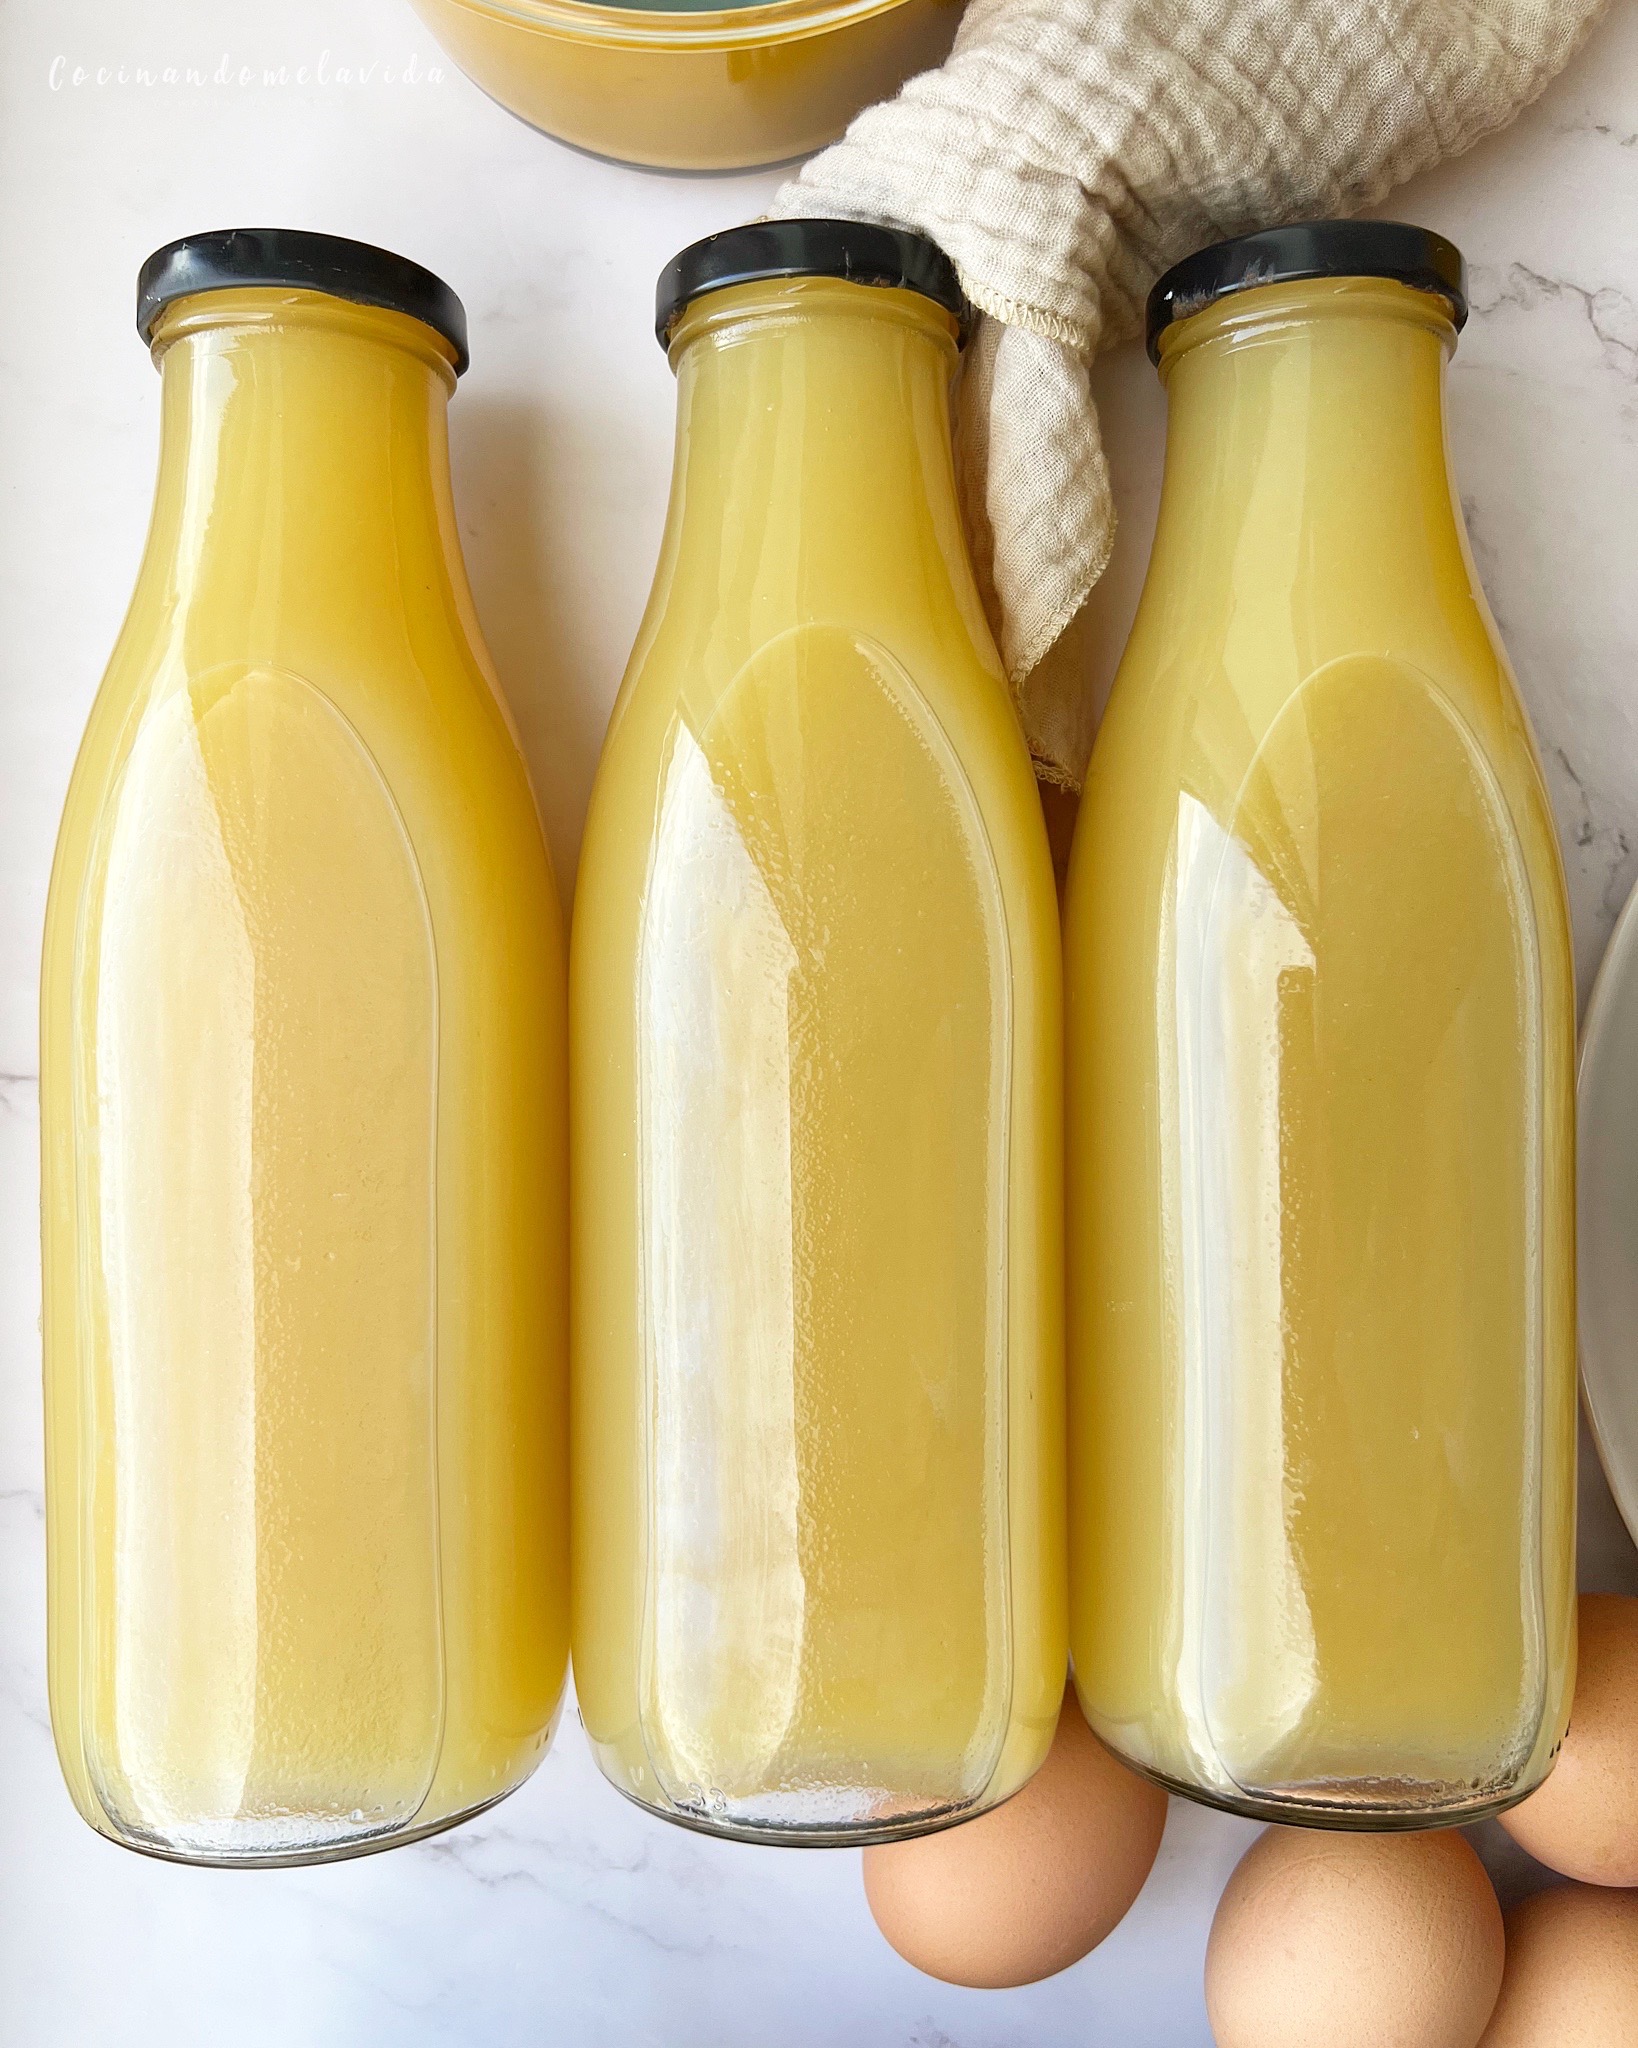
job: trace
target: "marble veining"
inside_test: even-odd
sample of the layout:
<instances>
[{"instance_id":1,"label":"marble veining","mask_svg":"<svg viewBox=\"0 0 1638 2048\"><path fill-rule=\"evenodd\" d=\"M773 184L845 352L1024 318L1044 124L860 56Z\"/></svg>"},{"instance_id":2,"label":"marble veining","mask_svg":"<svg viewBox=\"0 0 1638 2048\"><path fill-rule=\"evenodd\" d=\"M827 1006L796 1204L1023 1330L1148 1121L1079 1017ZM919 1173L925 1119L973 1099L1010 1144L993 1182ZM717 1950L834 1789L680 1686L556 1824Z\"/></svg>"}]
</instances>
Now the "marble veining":
<instances>
[{"instance_id":1,"label":"marble veining","mask_svg":"<svg viewBox=\"0 0 1638 2048\"><path fill-rule=\"evenodd\" d=\"M0 5L0 272L12 281L0 349L0 1492L0 2025L6 2047L255 2048L443 2048L1018 2048L1209 2048L1199 1971L1215 1896L1254 1828L1176 1803L1151 1885L1105 1948L1052 1983L1005 1995L964 1992L917 1977L874 1936L853 1856L734 1847L672 1829L619 1799L598 1777L570 1707L551 1757L522 1793L463 1829L406 1850L325 1869L252 1875L165 1867L100 1843L73 1814L52 1757L46 1706L38 1348L36 976L39 929L57 814L88 705L133 583L152 492L159 387L130 329L135 266L159 242L203 226L283 221L378 240L432 264L467 298L476 360L452 411L457 497L478 606L526 747L565 894L601 733L646 594L669 481L674 391L651 331L653 278L677 247L764 207L776 177L657 178L586 159L534 136L442 65L408 0L290 0L272 12L240 0L168 0L162 9L60 0L51 8ZM1638 240L1638 10L1617 8L1567 75L1512 130L1394 196L1382 210L1442 228L1472 260L1474 312L1451 373L1452 440L1477 561L1535 719L1569 874L1583 997L1638 860ZM1152 370L1129 348L1095 371L1123 525L1114 560L1079 633L1096 686L1105 687L1135 602L1153 519L1164 413ZM1638 1564L1584 1446L1583 1583L1638 1591ZM64 85L57 61L201 68L199 87ZM1542 1881L1494 1827L1478 1838L1507 1897ZM285 84L210 83L224 54Z\"/></svg>"},{"instance_id":2,"label":"marble veining","mask_svg":"<svg viewBox=\"0 0 1638 2048\"><path fill-rule=\"evenodd\" d=\"M1625 292L1606 285L1593 289L1574 281L1546 276L1522 263L1513 263L1499 271L1489 266L1475 268L1471 281L1471 302L1473 313L1483 316L1506 304L1530 312L1547 301L1558 301L1580 309L1598 342L1605 362L1626 379L1638 377L1638 308Z\"/></svg>"}]
</instances>

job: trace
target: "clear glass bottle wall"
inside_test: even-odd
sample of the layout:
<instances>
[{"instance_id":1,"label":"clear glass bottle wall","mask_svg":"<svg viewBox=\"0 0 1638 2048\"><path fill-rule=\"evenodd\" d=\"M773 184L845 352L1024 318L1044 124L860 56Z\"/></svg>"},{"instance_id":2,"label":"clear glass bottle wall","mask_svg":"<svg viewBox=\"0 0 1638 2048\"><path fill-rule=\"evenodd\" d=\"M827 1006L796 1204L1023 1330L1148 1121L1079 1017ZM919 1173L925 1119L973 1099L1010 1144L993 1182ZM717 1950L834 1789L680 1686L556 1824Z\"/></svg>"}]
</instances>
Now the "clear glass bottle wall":
<instances>
[{"instance_id":1,"label":"clear glass bottle wall","mask_svg":"<svg viewBox=\"0 0 1638 2048\"><path fill-rule=\"evenodd\" d=\"M1446 456L1443 376L1465 305L1460 256L1437 237L1395 223L1329 223L1250 238L1194 257L1157 288L1150 318L1170 414L1162 506L1148 580L1092 763L1074 849L1067 911L1072 1645L1081 1699L1096 1730L1128 1760L1196 1797L1278 1820L1383 1828L1471 1818L1520 1798L1544 1775L1564 1728L1574 1661L1573 961L1557 840L1526 718L1474 573Z\"/></svg>"},{"instance_id":2,"label":"clear glass bottle wall","mask_svg":"<svg viewBox=\"0 0 1638 2048\"><path fill-rule=\"evenodd\" d=\"M465 353L459 302L413 264L330 238L269 232L197 237L147 266L142 321L163 377L162 449L154 517L134 599L73 771L52 882L43 966L42 1065L51 1702L62 1767L83 1816L128 1845L193 1861L264 1864L348 1854L431 1831L516 1787L543 1754L562 1692L567 1642L565 1423L565 975L559 906L529 786L474 617L450 500L445 410Z\"/></svg>"},{"instance_id":3,"label":"clear glass bottle wall","mask_svg":"<svg viewBox=\"0 0 1638 2048\"><path fill-rule=\"evenodd\" d=\"M962 300L932 245L877 229L809 221L734 232L685 253L662 281L663 326L679 382L678 462L656 585L608 735L583 846L573 940L575 1663L579 1707L603 1770L628 1795L675 1819L726 1834L799 1843L879 1839L959 1819L1014 1791L1045 1755L1063 1691L1060 1357L1060 968L1052 872L1030 762L978 601L956 507L948 406Z\"/></svg>"}]
</instances>

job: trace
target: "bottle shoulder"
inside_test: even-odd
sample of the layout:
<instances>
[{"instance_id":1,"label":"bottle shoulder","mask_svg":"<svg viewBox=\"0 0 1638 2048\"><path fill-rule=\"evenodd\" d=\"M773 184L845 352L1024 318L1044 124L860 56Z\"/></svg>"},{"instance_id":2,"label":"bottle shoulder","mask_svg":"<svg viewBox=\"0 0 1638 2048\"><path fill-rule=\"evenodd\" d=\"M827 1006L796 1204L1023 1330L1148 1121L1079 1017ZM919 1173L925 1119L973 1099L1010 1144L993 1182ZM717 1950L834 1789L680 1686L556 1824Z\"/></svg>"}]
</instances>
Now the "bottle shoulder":
<instances>
[{"instance_id":1,"label":"bottle shoulder","mask_svg":"<svg viewBox=\"0 0 1638 2048\"><path fill-rule=\"evenodd\" d=\"M158 644L127 634L117 648L93 704L67 793L54 863L47 931L74 921L117 836L144 838L152 861L165 859L165 816L192 786L197 817L288 809L302 785L291 766L307 758L314 789L326 788L325 767L353 780L405 839L426 879L435 921L442 929L460 902L543 906L554 926L559 915L551 864L517 738L477 653L447 644L428 662L406 648L387 661L319 658L312 650L206 659L180 635Z\"/></svg>"},{"instance_id":2,"label":"bottle shoulder","mask_svg":"<svg viewBox=\"0 0 1638 2048\"><path fill-rule=\"evenodd\" d=\"M135 606L106 668L89 716L83 750L87 771L101 762L114 771L143 726L157 716L203 720L227 691L257 687L258 678L293 678L330 705L374 748L418 763L424 773L522 769L517 739L485 650L454 619L430 623L355 621L328 630L281 618L267 631L196 618L184 607L154 618ZM429 743L435 734L445 742L446 762ZM185 700L188 711L166 710L172 700Z\"/></svg>"},{"instance_id":3,"label":"bottle shoulder","mask_svg":"<svg viewBox=\"0 0 1638 2048\"><path fill-rule=\"evenodd\" d=\"M1056 951L1056 904L1049 848L1032 766L1006 683L971 650L885 644L849 627L814 622L773 636L735 661L737 649L710 668L689 668L657 640L628 672L598 767L582 845L576 901L576 943L628 923L666 846L667 822L679 791L716 789L725 818L781 820L777 830L794 843L803 836L802 818L831 821L857 808L907 848L957 818L986 868L992 861L1012 918L1037 949Z\"/></svg>"},{"instance_id":4,"label":"bottle shoulder","mask_svg":"<svg viewBox=\"0 0 1638 2048\"><path fill-rule=\"evenodd\" d=\"M972 783L981 808L1022 786L1034 791L1033 776L1015 707L998 665L965 634L879 634L845 621L814 618L760 636L724 634L702 649L660 632L634 654L611 715L592 799L592 814L629 786L658 784L683 732L709 747L713 737L755 720L774 754L801 763L805 733L815 722L869 721L877 707L887 704L923 734L927 745L916 757L930 782L954 771Z\"/></svg>"},{"instance_id":5,"label":"bottle shoulder","mask_svg":"<svg viewBox=\"0 0 1638 2048\"><path fill-rule=\"evenodd\" d=\"M879 678L893 676L896 689L910 693L967 748L1023 744L998 656L990 644L980 644L959 618L886 620L838 606L736 623L717 622L707 631L662 617L638 641L611 713L605 751L629 747L650 754L678 717L699 729L722 717L747 688L759 694L826 672L845 673L860 664Z\"/></svg>"},{"instance_id":6,"label":"bottle shoulder","mask_svg":"<svg viewBox=\"0 0 1638 2048\"><path fill-rule=\"evenodd\" d=\"M1500 646L1487 638L1460 646L1358 647L1309 664L1283 648L1262 666L1237 669L1226 655L1169 671L1138 661L1123 665L1093 754L1071 859L1066 922L1078 945L1106 916L1116 871L1148 901L1157 932L1187 848L1203 842L1248 852L1262 873L1307 872L1340 847L1380 877L1398 876L1400 916L1413 922L1445 874L1480 847L1500 848L1528 879L1527 896L1552 978L1562 979L1568 963L1568 915L1557 833L1529 720Z\"/></svg>"},{"instance_id":7,"label":"bottle shoulder","mask_svg":"<svg viewBox=\"0 0 1638 2048\"><path fill-rule=\"evenodd\" d=\"M1513 758L1535 765L1535 743L1523 701L1503 646L1478 592L1467 589L1445 605L1417 610L1361 607L1334 617L1293 603L1266 617L1248 616L1230 601L1214 617L1195 617L1146 592L1110 693L1089 769L1089 790L1128 770L1149 781L1185 774L1192 755L1208 751L1224 776L1249 769L1273 728L1339 664L1373 661L1387 673L1414 675L1471 730L1478 745L1500 763Z\"/></svg>"}]
</instances>

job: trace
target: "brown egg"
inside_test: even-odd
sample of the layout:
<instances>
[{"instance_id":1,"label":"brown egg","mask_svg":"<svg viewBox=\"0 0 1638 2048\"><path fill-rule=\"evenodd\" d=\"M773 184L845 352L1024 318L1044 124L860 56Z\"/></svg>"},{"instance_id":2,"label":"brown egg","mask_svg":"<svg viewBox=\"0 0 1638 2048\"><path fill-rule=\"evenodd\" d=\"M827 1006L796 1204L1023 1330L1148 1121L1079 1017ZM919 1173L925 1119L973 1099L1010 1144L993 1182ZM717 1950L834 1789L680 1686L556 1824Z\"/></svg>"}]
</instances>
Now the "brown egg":
<instances>
[{"instance_id":1,"label":"brown egg","mask_svg":"<svg viewBox=\"0 0 1638 2048\"><path fill-rule=\"evenodd\" d=\"M1155 1860L1167 1814L1165 1793L1119 1764L1088 1729L1072 1692L1066 1695L1053 1745L1038 1774L1013 1798L984 1815L943 1832L863 1851L866 1898L880 1930L902 1957L930 1976L976 1988L1014 1987L1048 1977L1080 1959L1109 1934L1133 1904Z\"/></svg>"},{"instance_id":2,"label":"brown egg","mask_svg":"<svg viewBox=\"0 0 1638 2048\"><path fill-rule=\"evenodd\" d=\"M1560 1886L1525 1900L1506 1915L1507 1960L1501 1994L1481 2048L1629 2048L1638 2043L1638 1893L1573 1885Z\"/></svg>"},{"instance_id":3,"label":"brown egg","mask_svg":"<svg viewBox=\"0 0 1638 2048\"><path fill-rule=\"evenodd\" d=\"M1638 1886L1638 1598L1587 1594L1578 1601L1579 1637L1577 1677L1569 1730L1549 1778L1528 1800L1500 1816L1501 1824L1529 1854L1566 1876L1605 1886Z\"/></svg>"},{"instance_id":4,"label":"brown egg","mask_svg":"<svg viewBox=\"0 0 1638 2048\"><path fill-rule=\"evenodd\" d=\"M1208 1944L1205 1981L1207 2009L1218 2048L1476 2048L1493 2008L1503 1971L1503 1918L1485 1871L1468 1843L1455 1832L1355 1835L1272 1827L1253 1844L1232 1875L1219 1904Z\"/></svg>"}]
</instances>

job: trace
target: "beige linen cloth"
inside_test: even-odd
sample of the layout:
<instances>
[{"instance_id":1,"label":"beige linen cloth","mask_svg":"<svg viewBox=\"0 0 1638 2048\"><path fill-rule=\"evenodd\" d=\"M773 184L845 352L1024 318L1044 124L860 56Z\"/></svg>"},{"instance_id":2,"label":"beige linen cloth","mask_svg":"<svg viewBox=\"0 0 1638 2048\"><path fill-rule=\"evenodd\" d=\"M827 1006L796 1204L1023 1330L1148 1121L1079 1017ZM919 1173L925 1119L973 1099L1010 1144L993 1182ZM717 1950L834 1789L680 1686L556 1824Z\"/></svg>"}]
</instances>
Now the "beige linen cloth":
<instances>
[{"instance_id":1,"label":"beige linen cloth","mask_svg":"<svg viewBox=\"0 0 1638 2048\"><path fill-rule=\"evenodd\" d=\"M911 80L895 100L869 109L777 195L776 214L878 219L927 232L952 258L981 319L964 368L958 402L958 469L977 574L1041 775L1073 788L1090 750L1094 718L1082 666L1057 644L1105 567L1114 531L1109 484L1087 372L1098 350L1139 333L1146 292L1165 267L1206 243L1262 225L1352 212L1511 120L1569 59L1606 0L972 0L947 64Z\"/></svg>"}]
</instances>

